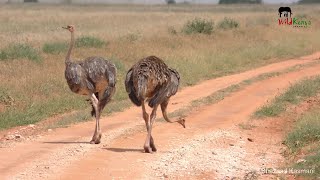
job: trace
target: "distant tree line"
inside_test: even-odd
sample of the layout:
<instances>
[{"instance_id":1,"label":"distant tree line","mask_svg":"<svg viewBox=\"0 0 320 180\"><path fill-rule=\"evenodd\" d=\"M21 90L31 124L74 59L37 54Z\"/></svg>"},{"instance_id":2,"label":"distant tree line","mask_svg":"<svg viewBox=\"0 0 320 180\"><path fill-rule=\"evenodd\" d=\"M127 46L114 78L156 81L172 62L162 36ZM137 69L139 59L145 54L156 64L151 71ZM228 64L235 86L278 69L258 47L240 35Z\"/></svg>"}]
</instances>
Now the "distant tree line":
<instances>
[{"instance_id":1,"label":"distant tree line","mask_svg":"<svg viewBox=\"0 0 320 180\"><path fill-rule=\"evenodd\" d=\"M219 0L219 4L261 4L262 2L262 0Z\"/></svg>"},{"instance_id":2,"label":"distant tree line","mask_svg":"<svg viewBox=\"0 0 320 180\"><path fill-rule=\"evenodd\" d=\"M176 1L174 0L166 0L167 4L176 4Z\"/></svg>"},{"instance_id":3,"label":"distant tree line","mask_svg":"<svg viewBox=\"0 0 320 180\"><path fill-rule=\"evenodd\" d=\"M320 3L320 1L318 0L300 0L299 3L300 4L314 3Z\"/></svg>"}]
</instances>

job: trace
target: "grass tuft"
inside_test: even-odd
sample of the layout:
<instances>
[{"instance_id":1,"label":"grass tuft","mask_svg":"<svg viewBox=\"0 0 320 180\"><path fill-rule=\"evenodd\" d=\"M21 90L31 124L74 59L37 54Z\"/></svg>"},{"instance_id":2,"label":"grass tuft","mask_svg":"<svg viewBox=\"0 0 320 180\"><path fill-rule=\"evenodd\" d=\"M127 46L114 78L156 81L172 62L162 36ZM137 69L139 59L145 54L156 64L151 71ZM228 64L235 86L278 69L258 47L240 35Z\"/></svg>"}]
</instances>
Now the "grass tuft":
<instances>
[{"instance_id":1,"label":"grass tuft","mask_svg":"<svg viewBox=\"0 0 320 180\"><path fill-rule=\"evenodd\" d=\"M100 48L107 44L106 42L96 37L90 36L84 36L77 38L75 43L76 47L85 47Z\"/></svg>"},{"instance_id":2,"label":"grass tuft","mask_svg":"<svg viewBox=\"0 0 320 180\"><path fill-rule=\"evenodd\" d=\"M42 59L37 50L32 47L31 45L27 44L12 44L7 47L1 50L0 51L0 60L10 60L17 59L26 58L32 61L36 62L40 62Z\"/></svg>"},{"instance_id":3,"label":"grass tuft","mask_svg":"<svg viewBox=\"0 0 320 180\"><path fill-rule=\"evenodd\" d=\"M192 20L187 22L184 26L182 30L182 32L186 33L187 34L211 34L213 32L214 26L214 22L212 20L208 20L199 18L196 18Z\"/></svg>"}]
</instances>

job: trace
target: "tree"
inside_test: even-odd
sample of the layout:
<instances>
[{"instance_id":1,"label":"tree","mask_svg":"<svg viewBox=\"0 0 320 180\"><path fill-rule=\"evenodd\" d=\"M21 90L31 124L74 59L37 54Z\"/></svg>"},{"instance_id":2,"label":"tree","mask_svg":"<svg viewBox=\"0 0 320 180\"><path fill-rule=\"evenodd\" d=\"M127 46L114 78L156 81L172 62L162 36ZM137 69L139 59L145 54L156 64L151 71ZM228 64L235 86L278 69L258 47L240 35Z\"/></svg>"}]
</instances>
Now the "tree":
<instances>
[{"instance_id":1,"label":"tree","mask_svg":"<svg viewBox=\"0 0 320 180\"><path fill-rule=\"evenodd\" d=\"M219 4L261 4L262 2L262 0L219 0Z\"/></svg>"}]
</instances>

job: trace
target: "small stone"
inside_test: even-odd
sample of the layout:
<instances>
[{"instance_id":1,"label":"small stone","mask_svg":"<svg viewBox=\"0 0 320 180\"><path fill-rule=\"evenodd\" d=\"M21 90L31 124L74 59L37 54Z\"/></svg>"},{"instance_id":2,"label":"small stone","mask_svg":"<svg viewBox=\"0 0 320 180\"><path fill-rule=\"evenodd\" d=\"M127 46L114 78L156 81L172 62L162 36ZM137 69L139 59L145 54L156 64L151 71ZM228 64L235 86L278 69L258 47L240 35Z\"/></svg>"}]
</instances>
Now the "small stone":
<instances>
[{"instance_id":1,"label":"small stone","mask_svg":"<svg viewBox=\"0 0 320 180\"><path fill-rule=\"evenodd\" d=\"M307 162L306 161L305 159L300 159L296 161L298 162L297 163Z\"/></svg>"},{"instance_id":2,"label":"small stone","mask_svg":"<svg viewBox=\"0 0 320 180\"><path fill-rule=\"evenodd\" d=\"M212 152L213 155L217 155L217 153L213 151Z\"/></svg>"},{"instance_id":3,"label":"small stone","mask_svg":"<svg viewBox=\"0 0 320 180\"><path fill-rule=\"evenodd\" d=\"M163 176L164 178L168 178L168 175L164 173Z\"/></svg>"},{"instance_id":4,"label":"small stone","mask_svg":"<svg viewBox=\"0 0 320 180\"><path fill-rule=\"evenodd\" d=\"M35 128L36 125L32 124L29 124L28 127L33 128Z\"/></svg>"},{"instance_id":5,"label":"small stone","mask_svg":"<svg viewBox=\"0 0 320 180\"><path fill-rule=\"evenodd\" d=\"M249 138L247 138L248 141L253 142L253 139Z\"/></svg>"},{"instance_id":6,"label":"small stone","mask_svg":"<svg viewBox=\"0 0 320 180\"><path fill-rule=\"evenodd\" d=\"M45 166L45 169L49 169L50 167L49 166Z\"/></svg>"},{"instance_id":7,"label":"small stone","mask_svg":"<svg viewBox=\"0 0 320 180\"><path fill-rule=\"evenodd\" d=\"M23 137L19 134L15 134L15 138L18 139Z\"/></svg>"},{"instance_id":8,"label":"small stone","mask_svg":"<svg viewBox=\"0 0 320 180\"><path fill-rule=\"evenodd\" d=\"M234 146L234 144L229 144L230 146Z\"/></svg>"},{"instance_id":9,"label":"small stone","mask_svg":"<svg viewBox=\"0 0 320 180\"><path fill-rule=\"evenodd\" d=\"M52 129L49 129L46 131L51 132L52 132Z\"/></svg>"}]
</instances>

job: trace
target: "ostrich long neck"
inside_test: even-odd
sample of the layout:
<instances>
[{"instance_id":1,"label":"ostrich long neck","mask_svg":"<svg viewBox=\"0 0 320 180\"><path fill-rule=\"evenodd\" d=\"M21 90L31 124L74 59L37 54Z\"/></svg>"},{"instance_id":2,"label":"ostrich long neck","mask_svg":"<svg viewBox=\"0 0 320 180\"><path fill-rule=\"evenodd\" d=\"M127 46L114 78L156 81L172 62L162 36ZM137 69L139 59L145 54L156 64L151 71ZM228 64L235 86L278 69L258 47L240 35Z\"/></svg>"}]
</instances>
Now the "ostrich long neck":
<instances>
[{"instance_id":1,"label":"ostrich long neck","mask_svg":"<svg viewBox=\"0 0 320 180\"><path fill-rule=\"evenodd\" d=\"M74 44L74 33L72 30L71 35L71 40L69 45L69 49L66 56L65 63L67 63L71 62L70 58L71 54Z\"/></svg>"}]
</instances>

